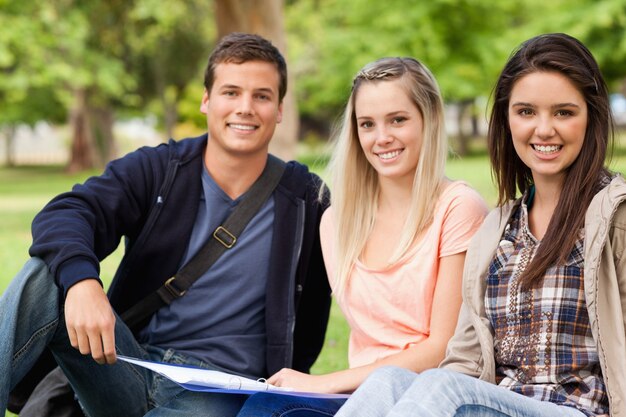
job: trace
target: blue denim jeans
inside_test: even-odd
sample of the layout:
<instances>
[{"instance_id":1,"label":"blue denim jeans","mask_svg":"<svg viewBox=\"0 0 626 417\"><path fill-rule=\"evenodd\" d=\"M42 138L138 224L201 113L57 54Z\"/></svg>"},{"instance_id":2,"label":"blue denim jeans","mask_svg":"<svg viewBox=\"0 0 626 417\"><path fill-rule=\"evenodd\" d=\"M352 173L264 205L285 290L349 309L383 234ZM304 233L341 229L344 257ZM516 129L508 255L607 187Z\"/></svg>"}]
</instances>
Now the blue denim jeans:
<instances>
[{"instance_id":1,"label":"blue denim jeans","mask_svg":"<svg viewBox=\"0 0 626 417\"><path fill-rule=\"evenodd\" d=\"M237 417L317 417L334 416L337 411L345 401L344 399L335 399L313 398L300 397L285 395L263 393L259 393L251 396L245 403Z\"/></svg>"},{"instance_id":2,"label":"blue denim jeans","mask_svg":"<svg viewBox=\"0 0 626 417\"><path fill-rule=\"evenodd\" d=\"M45 348L49 347L58 363L68 378L88 417L117 416L213 416L220 417L235 416L248 395L204 393L188 391L171 381L149 370L120 361L113 365L99 365L89 356L84 356L70 345L66 329L61 301L62 295L47 267L40 259L30 259L0 298L0 409L0 414L6 409L8 393L33 365ZM140 345L118 316L115 329L116 350L120 354L150 360L192 365L211 369L210 365L177 354L173 351Z\"/></svg>"},{"instance_id":3,"label":"blue denim jeans","mask_svg":"<svg viewBox=\"0 0 626 417\"><path fill-rule=\"evenodd\" d=\"M434 369L417 374L404 369L393 367L383 367L373 372L348 400L335 416L340 417L354 416L365 417L406 417L410 416L431 417L457 417L466 416L499 417L511 416L520 417L585 417L582 412L574 408L529 398L493 384L463 374L442 369Z\"/></svg>"}]
</instances>

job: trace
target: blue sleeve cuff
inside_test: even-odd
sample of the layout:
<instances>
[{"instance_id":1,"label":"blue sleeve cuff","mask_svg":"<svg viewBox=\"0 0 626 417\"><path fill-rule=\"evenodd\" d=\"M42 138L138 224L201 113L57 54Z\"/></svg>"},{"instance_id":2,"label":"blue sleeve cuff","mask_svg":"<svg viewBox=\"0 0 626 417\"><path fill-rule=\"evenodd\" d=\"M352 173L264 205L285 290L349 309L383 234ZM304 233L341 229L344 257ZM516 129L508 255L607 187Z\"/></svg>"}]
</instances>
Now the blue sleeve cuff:
<instances>
[{"instance_id":1,"label":"blue sleeve cuff","mask_svg":"<svg viewBox=\"0 0 626 417\"><path fill-rule=\"evenodd\" d=\"M95 279L99 281L102 286L102 282L99 277L99 270L98 266L93 264L88 258L80 257L78 258L73 258L66 261L59 266L57 273L57 279L58 283L62 289L65 297L70 287L79 282L86 279Z\"/></svg>"}]
</instances>

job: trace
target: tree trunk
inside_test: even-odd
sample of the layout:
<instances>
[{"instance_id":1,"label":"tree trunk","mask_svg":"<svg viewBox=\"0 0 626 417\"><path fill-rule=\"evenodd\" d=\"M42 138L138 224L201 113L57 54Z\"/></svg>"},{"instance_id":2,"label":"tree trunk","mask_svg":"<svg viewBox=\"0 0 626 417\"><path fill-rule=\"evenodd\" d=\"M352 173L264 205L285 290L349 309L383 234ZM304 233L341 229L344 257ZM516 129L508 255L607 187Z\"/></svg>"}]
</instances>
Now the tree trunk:
<instances>
[{"instance_id":1,"label":"tree trunk","mask_svg":"<svg viewBox=\"0 0 626 417\"><path fill-rule=\"evenodd\" d=\"M170 88L161 92L160 93L161 100L163 108L164 116L164 123L166 129L167 139L174 137L174 129L178 121L178 109L177 104L180 96L175 89L175 87L170 87Z\"/></svg>"},{"instance_id":2,"label":"tree trunk","mask_svg":"<svg viewBox=\"0 0 626 417\"><path fill-rule=\"evenodd\" d=\"M269 39L283 54L287 60L287 48L283 14L284 0L214 0L216 7L215 15L218 31L218 39L229 33L238 32L254 33ZM286 160L292 159L295 157L299 126L299 121L293 77L289 76L288 83L289 87L283 103L283 114L282 123L278 125L270 146L270 152Z\"/></svg>"},{"instance_id":3,"label":"tree trunk","mask_svg":"<svg viewBox=\"0 0 626 417\"><path fill-rule=\"evenodd\" d=\"M70 112L70 123L72 134L71 154L69 163L66 169L70 172L76 172L92 168L94 167L94 152L93 139L87 103L87 91L83 88L77 88L74 92L74 105Z\"/></svg>"},{"instance_id":4,"label":"tree trunk","mask_svg":"<svg viewBox=\"0 0 626 417\"><path fill-rule=\"evenodd\" d=\"M117 156L118 151L114 136L113 128L114 122L114 111L110 105L106 105L90 109L90 113L93 127L93 132L96 145L96 153L98 156L98 165L102 167Z\"/></svg>"},{"instance_id":5,"label":"tree trunk","mask_svg":"<svg viewBox=\"0 0 626 417\"><path fill-rule=\"evenodd\" d=\"M166 77L164 70L165 64L158 54L152 59L152 65L155 81L155 86L157 94L162 106L163 114L163 118L167 136L166 140L174 137L174 129L178 120L178 100L180 95L176 87L167 87Z\"/></svg>"},{"instance_id":6,"label":"tree trunk","mask_svg":"<svg viewBox=\"0 0 626 417\"><path fill-rule=\"evenodd\" d=\"M89 92L82 88L74 90L74 104L70 114L70 122L72 138L70 161L67 168L67 172L77 172L98 167L102 167L117 156L118 151L113 131L114 119L114 111L109 103L94 105L90 102Z\"/></svg>"},{"instance_id":7,"label":"tree trunk","mask_svg":"<svg viewBox=\"0 0 626 417\"><path fill-rule=\"evenodd\" d=\"M469 141L471 136L466 134L463 126L468 107L469 109L471 104L472 104L472 100L465 100L458 103L457 125L458 129L457 135L457 151L460 156L466 156L469 152Z\"/></svg>"},{"instance_id":8,"label":"tree trunk","mask_svg":"<svg viewBox=\"0 0 626 417\"><path fill-rule=\"evenodd\" d=\"M5 149L6 153L5 156L5 162L6 166L11 167L15 167L15 153L14 155L15 147L15 138L16 128L14 124L9 124L4 128L5 136Z\"/></svg>"}]
</instances>

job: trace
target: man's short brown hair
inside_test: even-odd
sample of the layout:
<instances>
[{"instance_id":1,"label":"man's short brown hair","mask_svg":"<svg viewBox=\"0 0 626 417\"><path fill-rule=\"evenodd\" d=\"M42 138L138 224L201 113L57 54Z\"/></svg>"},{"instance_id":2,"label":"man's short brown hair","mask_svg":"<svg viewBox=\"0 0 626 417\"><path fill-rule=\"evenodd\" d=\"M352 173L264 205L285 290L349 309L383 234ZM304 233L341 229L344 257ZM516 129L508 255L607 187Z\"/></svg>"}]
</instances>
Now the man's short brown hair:
<instances>
[{"instance_id":1,"label":"man's short brown hair","mask_svg":"<svg viewBox=\"0 0 626 417\"><path fill-rule=\"evenodd\" d=\"M279 102L282 102L287 90L287 71L286 62L283 56L277 48L269 41L259 35L242 33L232 33L225 36L220 40L211 54L205 71L204 80L204 86L209 93L214 82L215 69L218 64L225 63L232 63L239 64L251 61L259 61L271 63L275 65L279 74Z\"/></svg>"}]
</instances>

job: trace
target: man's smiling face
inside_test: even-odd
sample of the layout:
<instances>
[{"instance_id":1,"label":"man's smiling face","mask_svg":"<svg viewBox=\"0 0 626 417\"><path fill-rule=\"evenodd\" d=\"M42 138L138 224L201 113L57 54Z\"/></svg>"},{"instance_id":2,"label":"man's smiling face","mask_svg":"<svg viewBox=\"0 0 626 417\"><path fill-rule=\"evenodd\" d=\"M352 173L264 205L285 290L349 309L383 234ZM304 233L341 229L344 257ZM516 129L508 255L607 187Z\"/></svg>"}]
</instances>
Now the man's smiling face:
<instances>
[{"instance_id":1,"label":"man's smiling face","mask_svg":"<svg viewBox=\"0 0 626 417\"><path fill-rule=\"evenodd\" d=\"M261 61L248 61L240 64L230 63L220 63L215 67L215 79L210 92L205 92L202 99L201 111L207 115L210 151L242 156L266 154L277 123L282 120L282 104L279 100L279 72L274 64Z\"/></svg>"}]
</instances>

